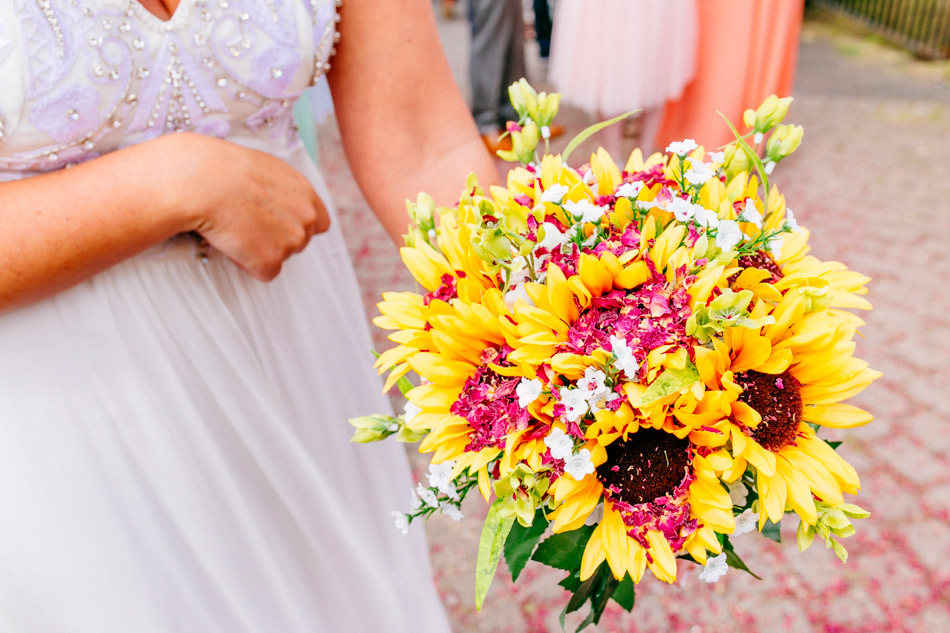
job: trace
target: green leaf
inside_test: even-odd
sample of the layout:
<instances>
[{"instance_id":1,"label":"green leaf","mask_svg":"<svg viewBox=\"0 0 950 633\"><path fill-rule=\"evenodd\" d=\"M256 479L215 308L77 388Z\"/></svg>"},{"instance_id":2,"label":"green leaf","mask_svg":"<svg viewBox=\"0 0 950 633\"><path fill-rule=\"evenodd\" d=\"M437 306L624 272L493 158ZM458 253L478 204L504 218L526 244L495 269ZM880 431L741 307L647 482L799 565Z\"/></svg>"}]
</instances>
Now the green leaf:
<instances>
[{"instance_id":1,"label":"green leaf","mask_svg":"<svg viewBox=\"0 0 950 633\"><path fill-rule=\"evenodd\" d=\"M735 137L737 142L754 166L765 191L765 208L768 209L767 201L769 192L769 180L761 160L757 154L738 132L734 126L722 112L717 112L724 120Z\"/></svg>"},{"instance_id":2,"label":"green leaf","mask_svg":"<svg viewBox=\"0 0 950 633\"><path fill-rule=\"evenodd\" d=\"M827 441L826 443L833 449L837 450L837 448L844 442L840 441Z\"/></svg>"},{"instance_id":3,"label":"green leaf","mask_svg":"<svg viewBox=\"0 0 950 633\"><path fill-rule=\"evenodd\" d=\"M639 111L640 110L634 110L609 120L600 122L592 125L582 131L569 142L562 154L562 163L567 164L570 154L582 143L595 133L607 127L623 120Z\"/></svg>"},{"instance_id":4,"label":"green leaf","mask_svg":"<svg viewBox=\"0 0 950 633\"><path fill-rule=\"evenodd\" d=\"M554 534L542 541L530 559L558 569L572 572L580 569L583 556L584 549L595 527L585 525L575 530Z\"/></svg>"},{"instance_id":5,"label":"green leaf","mask_svg":"<svg viewBox=\"0 0 950 633\"><path fill-rule=\"evenodd\" d=\"M409 391L415 387L412 383L406 376L401 376L397 381L396 385L402 395L405 396Z\"/></svg>"},{"instance_id":6,"label":"green leaf","mask_svg":"<svg viewBox=\"0 0 950 633\"><path fill-rule=\"evenodd\" d=\"M477 557L476 576L476 608L480 610L497 568L505 542L515 520L514 516L502 517L503 502L499 498L491 507L486 518L481 535Z\"/></svg>"},{"instance_id":7,"label":"green leaf","mask_svg":"<svg viewBox=\"0 0 950 633\"><path fill-rule=\"evenodd\" d=\"M781 536L780 527L778 524L774 523L767 519L765 524L761 532L764 536L778 543L781 543Z\"/></svg>"},{"instance_id":8,"label":"green leaf","mask_svg":"<svg viewBox=\"0 0 950 633\"><path fill-rule=\"evenodd\" d=\"M668 369L656 379L644 393L642 399L642 404L649 404L692 385L700 379L699 374L694 364L688 362L686 367L680 370L674 369Z\"/></svg>"},{"instance_id":9,"label":"green leaf","mask_svg":"<svg viewBox=\"0 0 950 633\"><path fill-rule=\"evenodd\" d=\"M516 522L513 526L505 543L504 552L505 560L513 581L516 581L536 547L548 526L548 522L545 516L544 508L537 510L531 526L525 527Z\"/></svg>"},{"instance_id":10,"label":"green leaf","mask_svg":"<svg viewBox=\"0 0 950 633\"><path fill-rule=\"evenodd\" d=\"M750 570L736 553L732 550L725 551L727 564L731 567L742 570L748 573L758 580L762 579Z\"/></svg>"},{"instance_id":11,"label":"green leaf","mask_svg":"<svg viewBox=\"0 0 950 633\"><path fill-rule=\"evenodd\" d=\"M630 613L635 605L635 585L630 575L628 573L617 587L613 594L612 598L622 607Z\"/></svg>"}]
</instances>

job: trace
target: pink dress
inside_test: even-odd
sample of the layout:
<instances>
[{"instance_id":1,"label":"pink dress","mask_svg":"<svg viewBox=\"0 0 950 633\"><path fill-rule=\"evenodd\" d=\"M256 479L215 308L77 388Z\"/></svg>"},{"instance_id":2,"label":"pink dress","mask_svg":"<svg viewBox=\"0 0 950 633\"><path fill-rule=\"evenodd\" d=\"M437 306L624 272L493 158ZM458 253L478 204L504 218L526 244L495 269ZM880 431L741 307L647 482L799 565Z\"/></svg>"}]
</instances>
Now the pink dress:
<instances>
[{"instance_id":1,"label":"pink dress","mask_svg":"<svg viewBox=\"0 0 950 633\"><path fill-rule=\"evenodd\" d=\"M611 117L636 109L648 109L661 106L668 100L678 98L694 73L696 62L696 0L558 0L555 11L549 70L549 78L555 89L562 93L564 102L599 116Z\"/></svg>"},{"instance_id":2,"label":"pink dress","mask_svg":"<svg viewBox=\"0 0 950 633\"><path fill-rule=\"evenodd\" d=\"M805 0L702 0L700 4L698 65L695 80L689 84L682 96L667 105L657 141L661 148L674 141L692 138L711 151L731 141L733 136L717 111L723 112L740 130L744 109L756 107L770 95L788 96L792 88Z\"/></svg>"},{"instance_id":3,"label":"pink dress","mask_svg":"<svg viewBox=\"0 0 950 633\"><path fill-rule=\"evenodd\" d=\"M404 535L393 527L391 511L408 507L412 480L400 445L352 445L347 418L385 409L355 279L339 229L333 228L288 262L273 283L256 282L217 252L202 263L190 238L172 239L39 303L0 315L0 630L27 633L235 633L446 632L449 628L431 579L421 525ZM180 129L218 136L281 157L306 175L326 201L327 189L296 135L291 112L293 102L312 81L320 80L334 42L335 0L182 0L170 22L162 22L133 0L0 0L0 181L27 178Z\"/></svg>"}]
</instances>

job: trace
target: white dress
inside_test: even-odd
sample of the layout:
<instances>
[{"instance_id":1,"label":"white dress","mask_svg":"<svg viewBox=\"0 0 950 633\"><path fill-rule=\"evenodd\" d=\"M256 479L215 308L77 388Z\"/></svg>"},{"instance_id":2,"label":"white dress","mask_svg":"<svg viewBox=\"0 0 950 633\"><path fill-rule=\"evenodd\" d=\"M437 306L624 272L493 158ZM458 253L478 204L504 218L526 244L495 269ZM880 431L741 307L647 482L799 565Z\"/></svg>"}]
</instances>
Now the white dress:
<instances>
[{"instance_id":1,"label":"white dress","mask_svg":"<svg viewBox=\"0 0 950 633\"><path fill-rule=\"evenodd\" d=\"M0 631L23 633L152 633L441 632L449 629L432 582L421 529L404 536L393 527L390 511L408 504L411 482L404 454L398 445L351 446L348 417L386 409L371 357L355 279L339 232L335 227L288 261L275 282L258 283L213 251L203 264L188 236L170 240L46 301L0 314ZM0 0L0 181L65 167L178 128L212 134L280 156L308 176L326 200L326 189L298 140L290 116L294 98L324 72L334 40L336 11L333 0L184 0L167 24L130 0Z\"/></svg>"}]
</instances>

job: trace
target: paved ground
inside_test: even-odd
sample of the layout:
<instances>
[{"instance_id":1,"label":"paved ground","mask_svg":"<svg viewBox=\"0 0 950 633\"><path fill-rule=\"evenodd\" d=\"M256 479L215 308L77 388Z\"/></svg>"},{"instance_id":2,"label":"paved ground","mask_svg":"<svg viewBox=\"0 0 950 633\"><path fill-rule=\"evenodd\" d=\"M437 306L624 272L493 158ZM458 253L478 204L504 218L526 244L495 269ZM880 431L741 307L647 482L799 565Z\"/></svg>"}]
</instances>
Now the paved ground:
<instances>
[{"instance_id":1,"label":"paved ground","mask_svg":"<svg viewBox=\"0 0 950 633\"><path fill-rule=\"evenodd\" d=\"M950 631L950 394L950 175L945 163L950 134L950 86L946 65L927 65L857 37L833 24L808 22L804 34L794 103L789 119L806 127L805 140L799 152L780 167L775 177L801 222L813 231L813 253L824 259L835 259L873 277L870 298L876 308L868 315L858 353L885 376L852 402L873 411L877 419L868 427L840 433L842 452L860 471L864 488L858 501L874 513L846 543L852 558L846 566L818 544L802 555L791 538L781 545L752 537L741 538L736 546L762 581L734 572L715 585L702 584L691 569L673 588L647 580L640 585L634 616L610 609L596 631L719 633L773 631L840 633L917 633ZM457 524L435 519L428 526L437 581L457 632L558 632L557 616L567 597L556 585L559 575L530 565L516 587L499 575L481 615L473 609L474 563L482 508L474 502L469 509L470 519ZM408 288L411 283L348 176L331 123L320 130L321 151L364 286L369 315L381 289ZM449 56L464 83L465 27L459 20L442 23ZM571 129L586 124L584 114L566 113ZM622 147L609 147L618 156Z\"/></svg>"}]
</instances>

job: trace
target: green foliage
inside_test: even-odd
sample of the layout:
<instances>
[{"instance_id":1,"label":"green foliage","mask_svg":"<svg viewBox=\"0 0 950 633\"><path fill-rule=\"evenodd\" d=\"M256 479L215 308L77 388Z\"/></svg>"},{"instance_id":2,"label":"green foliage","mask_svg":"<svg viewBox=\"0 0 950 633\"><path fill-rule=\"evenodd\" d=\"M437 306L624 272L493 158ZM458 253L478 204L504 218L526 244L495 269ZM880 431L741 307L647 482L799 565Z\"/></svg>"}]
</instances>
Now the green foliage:
<instances>
[{"instance_id":1,"label":"green foliage","mask_svg":"<svg viewBox=\"0 0 950 633\"><path fill-rule=\"evenodd\" d=\"M528 561L531 557L548 526L548 522L545 516L545 510L541 507L537 511L531 524L527 528L517 521L513 526L505 543L504 554L507 566L512 576L512 580L516 581Z\"/></svg>"},{"instance_id":2,"label":"green foliage","mask_svg":"<svg viewBox=\"0 0 950 633\"><path fill-rule=\"evenodd\" d=\"M502 517L500 500L496 500L489 510L482 531L479 546L476 565L476 589L475 593L476 609L480 610L497 568L506 540L514 522L514 516Z\"/></svg>"}]
</instances>

